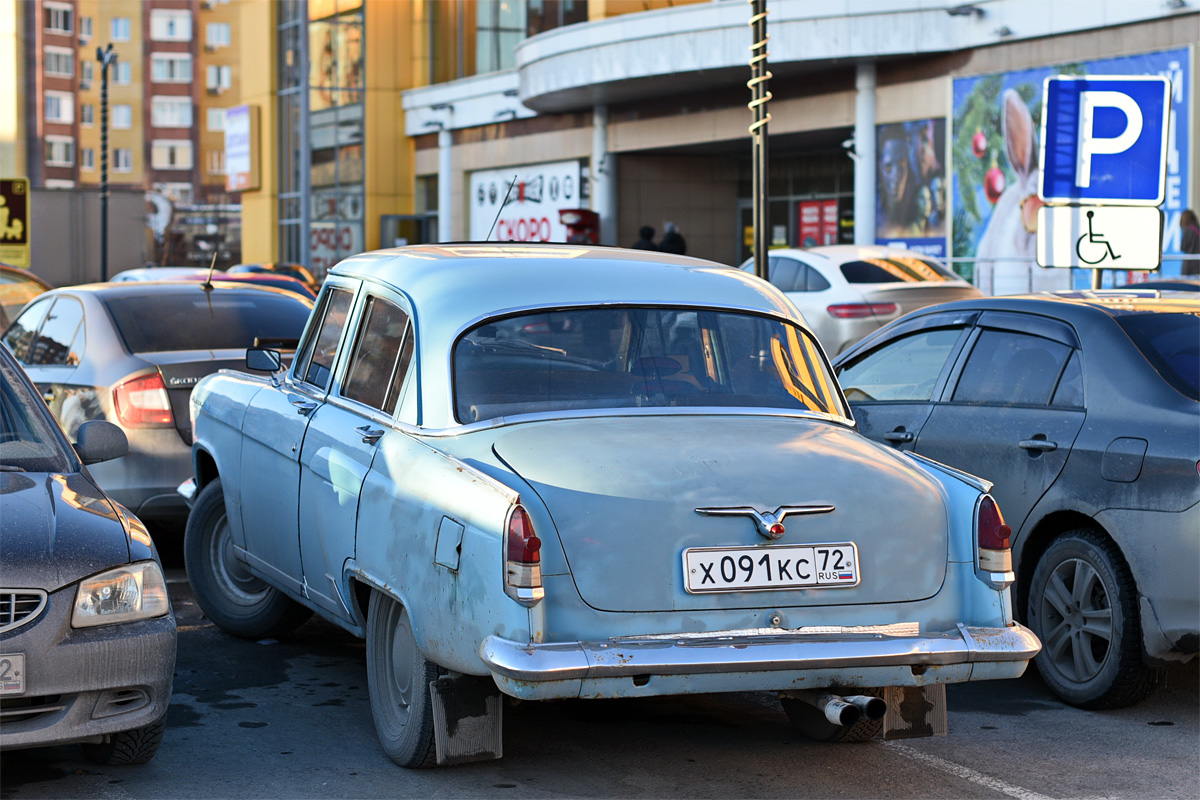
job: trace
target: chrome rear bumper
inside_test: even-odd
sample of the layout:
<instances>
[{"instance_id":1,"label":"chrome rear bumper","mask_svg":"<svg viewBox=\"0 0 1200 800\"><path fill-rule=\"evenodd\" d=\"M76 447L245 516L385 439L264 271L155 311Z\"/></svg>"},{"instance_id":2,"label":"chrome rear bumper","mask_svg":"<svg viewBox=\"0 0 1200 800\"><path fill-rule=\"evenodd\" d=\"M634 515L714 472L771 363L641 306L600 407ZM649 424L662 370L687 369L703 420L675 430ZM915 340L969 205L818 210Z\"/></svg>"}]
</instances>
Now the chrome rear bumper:
<instances>
[{"instance_id":1,"label":"chrome rear bumper","mask_svg":"<svg viewBox=\"0 0 1200 800\"><path fill-rule=\"evenodd\" d=\"M495 635L485 638L479 655L503 689L552 682L592 681L647 676L715 676L719 674L785 673L791 682L801 673L821 673L826 676L840 671L860 676L875 669L880 679L898 667L920 677L925 669L961 665L1005 665L1000 671L980 670L976 679L1019 675L1041 646L1033 632L1017 623L1010 627L969 627L959 624L956 630L918 635L892 635L884 633L817 633L728 631L678 636L627 637L602 641L534 644L516 642ZM944 681L970 680L975 673L970 669L946 671ZM908 683L941 682L936 678Z\"/></svg>"}]
</instances>

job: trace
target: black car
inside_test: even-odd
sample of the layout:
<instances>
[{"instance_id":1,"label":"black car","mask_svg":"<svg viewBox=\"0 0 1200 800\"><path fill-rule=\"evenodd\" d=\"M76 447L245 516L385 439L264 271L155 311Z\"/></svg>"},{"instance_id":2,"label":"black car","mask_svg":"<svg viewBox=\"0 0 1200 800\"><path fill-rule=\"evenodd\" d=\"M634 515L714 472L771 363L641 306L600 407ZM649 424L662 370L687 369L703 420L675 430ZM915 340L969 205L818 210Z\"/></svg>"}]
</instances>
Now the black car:
<instances>
[{"instance_id":1,"label":"black car","mask_svg":"<svg viewBox=\"0 0 1200 800\"><path fill-rule=\"evenodd\" d=\"M142 763L152 758L162 738L172 683L176 649L176 626L158 556L144 526L100 489L84 465L121 457L129 447L120 428L102 419L81 424L73 448L6 347L0 347L0 552L0 749L9 750L81 742L90 758L108 764Z\"/></svg>"},{"instance_id":2,"label":"black car","mask_svg":"<svg viewBox=\"0 0 1200 800\"><path fill-rule=\"evenodd\" d=\"M994 493L1012 531L1017 611L1044 643L1035 663L1051 689L1068 702L1089 709L1136 703L1154 687L1165 664L1195 659L1200 641L1200 300L1192 294L1103 291L978 299L931 307L909 314L861 341L834 362L858 426L865 435L994 481Z\"/></svg>"}]
</instances>

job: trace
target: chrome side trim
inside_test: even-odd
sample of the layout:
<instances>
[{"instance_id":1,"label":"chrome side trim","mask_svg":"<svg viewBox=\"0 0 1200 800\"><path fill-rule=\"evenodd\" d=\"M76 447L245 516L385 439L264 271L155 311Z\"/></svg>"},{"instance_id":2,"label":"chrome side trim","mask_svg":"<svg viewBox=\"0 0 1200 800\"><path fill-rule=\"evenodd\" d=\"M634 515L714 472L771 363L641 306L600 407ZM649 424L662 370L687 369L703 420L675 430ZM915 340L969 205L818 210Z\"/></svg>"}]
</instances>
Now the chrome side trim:
<instances>
[{"instance_id":1,"label":"chrome side trim","mask_svg":"<svg viewBox=\"0 0 1200 800\"><path fill-rule=\"evenodd\" d=\"M820 634L777 631L770 634L734 631L714 631L701 638L676 636L663 639L623 638L604 641L533 644L516 642L493 634L485 639L480 648L480 657L494 675L517 681L531 682L609 678L651 674L673 675L902 666L940 666L957 664L1029 661L1042 647L1033 632L1018 624L1005 628L959 626L956 630L913 636L892 636L881 634Z\"/></svg>"},{"instance_id":2,"label":"chrome side trim","mask_svg":"<svg viewBox=\"0 0 1200 800\"><path fill-rule=\"evenodd\" d=\"M912 451L900 451L902 455L906 456L920 463L924 463L951 474L983 493L990 493L994 486L992 482Z\"/></svg>"}]
</instances>

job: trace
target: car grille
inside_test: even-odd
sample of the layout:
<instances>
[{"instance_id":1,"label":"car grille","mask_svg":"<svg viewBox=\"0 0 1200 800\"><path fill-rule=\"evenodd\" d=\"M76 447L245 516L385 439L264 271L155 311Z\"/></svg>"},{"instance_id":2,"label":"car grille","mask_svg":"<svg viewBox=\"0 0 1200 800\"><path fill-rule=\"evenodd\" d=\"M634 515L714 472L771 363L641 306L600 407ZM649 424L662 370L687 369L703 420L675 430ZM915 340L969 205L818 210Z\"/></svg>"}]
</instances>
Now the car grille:
<instances>
[{"instance_id":1,"label":"car grille","mask_svg":"<svg viewBox=\"0 0 1200 800\"><path fill-rule=\"evenodd\" d=\"M6 632L31 622L37 618L45 608L47 603L47 595L44 591L31 589L9 590L0 589L0 633Z\"/></svg>"}]
</instances>

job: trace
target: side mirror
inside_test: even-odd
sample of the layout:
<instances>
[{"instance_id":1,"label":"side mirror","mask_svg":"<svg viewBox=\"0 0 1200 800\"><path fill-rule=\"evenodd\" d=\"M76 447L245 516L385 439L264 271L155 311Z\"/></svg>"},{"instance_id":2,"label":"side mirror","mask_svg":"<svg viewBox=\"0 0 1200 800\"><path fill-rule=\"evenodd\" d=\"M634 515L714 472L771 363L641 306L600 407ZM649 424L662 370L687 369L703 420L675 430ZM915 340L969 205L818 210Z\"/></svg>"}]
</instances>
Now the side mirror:
<instances>
[{"instance_id":1,"label":"side mirror","mask_svg":"<svg viewBox=\"0 0 1200 800\"><path fill-rule=\"evenodd\" d=\"M280 351L264 348L249 348L246 353L246 366L248 370L273 373L281 369L282 359Z\"/></svg>"},{"instance_id":2,"label":"side mirror","mask_svg":"<svg viewBox=\"0 0 1200 800\"><path fill-rule=\"evenodd\" d=\"M91 420L80 425L77 432L77 441L74 446L82 462L87 465L119 458L127 454L129 450L128 441L124 431L116 425L105 420Z\"/></svg>"}]
</instances>

